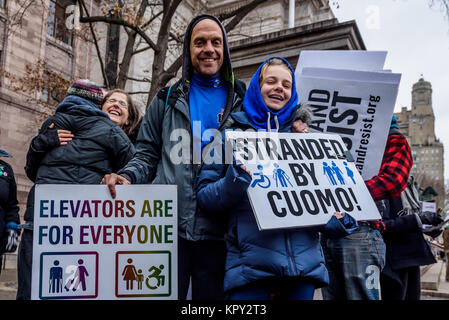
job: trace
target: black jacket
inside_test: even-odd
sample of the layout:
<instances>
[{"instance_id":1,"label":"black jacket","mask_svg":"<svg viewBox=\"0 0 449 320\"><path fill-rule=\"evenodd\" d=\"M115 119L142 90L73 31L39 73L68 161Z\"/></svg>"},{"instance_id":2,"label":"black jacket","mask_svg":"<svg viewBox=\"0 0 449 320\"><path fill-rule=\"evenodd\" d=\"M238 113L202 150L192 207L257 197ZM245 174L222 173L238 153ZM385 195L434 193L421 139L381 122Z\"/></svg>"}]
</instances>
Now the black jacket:
<instances>
[{"instance_id":1,"label":"black jacket","mask_svg":"<svg viewBox=\"0 0 449 320\"><path fill-rule=\"evenodd\" d=\"M386 246L386 269L382 272L389 276L389 269L396 270L408 267L426 265L435 263L436 261L424 237L417 220L417 217L413 214L398 217L398 213L403 209L400 197L387 200L387 211L383 215L383 220L387 229L383 235Z\"/></svg>"},{"instance_id":2,"label":"black jacket","mask_svg":"<svg viewBox=\"0 0 449 320\"><path fill-rule=\"evenodd\" d=\"M17 198L17 189L13 171L10 165L4 161L0 159L0 241L5 234L5 229L6 223L11 222L20 223L19 214L18 215L19 210Z\"/></svg>"},{"instance_id":3,"label":"black jacket","mask_svg":"<svg viewBox=\"0 0 449 320\"><path fill-rule=\"evenodd\" d=\"M26 172L29 178L37 184L99 184L105 174L116 172L121 168L131 159L135 152L135 148L121 128L112 122L106 114L97 108L87 100L74 96L68 96L58 107L55 114L44 122L39 134L32 140L27 156ZM55 129L62 129L69 130L76 136L65 146L60 146L58 140L51 142L43 138L46 134L51 123L55 123ZM31 221L33 216L34 188L30 191L24 220Z\"/></svg>"}]
</instances>

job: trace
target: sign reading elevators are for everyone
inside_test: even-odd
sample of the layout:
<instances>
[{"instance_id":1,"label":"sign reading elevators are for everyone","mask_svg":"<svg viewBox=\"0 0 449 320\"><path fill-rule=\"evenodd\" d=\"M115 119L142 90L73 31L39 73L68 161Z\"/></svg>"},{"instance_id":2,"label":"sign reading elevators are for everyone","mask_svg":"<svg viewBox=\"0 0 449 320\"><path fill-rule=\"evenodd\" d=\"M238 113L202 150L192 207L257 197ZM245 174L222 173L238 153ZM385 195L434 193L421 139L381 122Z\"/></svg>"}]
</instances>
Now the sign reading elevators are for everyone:
<instances>
[{"instance_id":1,"label":"sign reading elevators are for everyone","mask_svg":"<svg viewBox=\"0 0 449 320\"><path fill-rule=\"evenodd\" d=\"M37 185L35 191L35 201L33 247L32 299L177 299L177 187L170 185L139 185L117 186L117 198L112 200L106 185Z\"/></svg>"},{"instance_id":2,"label":"sign reading elevators are for everyone","mask_svg":"<svg viewBox=\"0 0 449 320\"><path fill-rule=\"evenodd\" d=\"M260 230L309 226L326 224L334 212L345 212L351 214L356 220L376 220L381 218L377 208L363 180L353 162L348 161L345 155L346 147L340 136L331 134L309 133L311 134L226 131L227 147L232 148L236 162L245 165L252 173L252 181L248 189L248 195Z\"/></svg>"}]
</instances>

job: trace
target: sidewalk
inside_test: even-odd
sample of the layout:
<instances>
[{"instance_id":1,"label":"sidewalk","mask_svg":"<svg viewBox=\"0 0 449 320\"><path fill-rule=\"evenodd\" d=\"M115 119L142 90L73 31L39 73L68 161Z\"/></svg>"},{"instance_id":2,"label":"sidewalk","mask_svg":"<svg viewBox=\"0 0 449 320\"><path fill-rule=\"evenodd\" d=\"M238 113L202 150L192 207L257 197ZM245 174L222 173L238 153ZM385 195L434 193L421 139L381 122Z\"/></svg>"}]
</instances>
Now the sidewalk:
<instances>
[{"instance_id":1,"label":"sidewalk","mask_svg":"<svg viewBox=\"0 0 449 320\"><path fill-rule=\"evenodd\" d=\"M16 268L17 264L17 254L13 253L14 254L3 254L3 268L0 275L0 300L16 300L17 284L17 272Z\"/></svg>"},{"instance_id":2,"label":"sidewalk","mask_svg":"<svg viewBox=\"0 0 449 320\"><path fill-rule=\"evenodd\" d=\"M15 300L16 298L17 286L17 270L15 269L6 269L1 271L0 278L0 300Z\"/></svg>"},{"instance_id":3,"label":"sidewalk","mask_svg":"<svg viewBox=\"0 0 449 320\"><path fill-rule=\"evenodd\" d=\"M446 269L445 264L440 261L436 264L435 264L428 268L426 272L422 276L422 300L449 300L449 282L445 280L445 271ZM11 256L6 266L7 268L1 271L0 278L0 300L16 300L17 284L17 271L15 268L14 262L15 256ZM314 300L322 300L321 290L316 290L315 293ZM437 279L439 273L439 283L436 283L438 278ZM433 288L435 289L428 289Z\"/></svg>"},{"instance_id":4,"label":"sidewalk","mask_svg":"<svg viewBox=\"0 0 449 320\"><path fill-rule=\"evenodd\" d=\"M449 300L449 283L446 279L446 262L439 260L436 264L432 265L422 276L421 280L422 288L422 297L429 300L436 299Z\"/></svg>"}]
</instances>

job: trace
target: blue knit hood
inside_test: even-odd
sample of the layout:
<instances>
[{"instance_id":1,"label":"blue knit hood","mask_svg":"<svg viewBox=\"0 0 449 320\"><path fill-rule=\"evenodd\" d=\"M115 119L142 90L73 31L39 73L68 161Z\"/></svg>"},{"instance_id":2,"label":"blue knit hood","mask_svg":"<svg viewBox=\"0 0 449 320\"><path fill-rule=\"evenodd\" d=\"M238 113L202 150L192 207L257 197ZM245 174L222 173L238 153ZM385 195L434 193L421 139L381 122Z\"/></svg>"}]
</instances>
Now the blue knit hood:
<instances>
[{"instance_id":1,"label":"blue knit hood","mask_svg":"<svg viewBox=\"0 0 449 320\"><path fill-rule=\"evenodd\" d=\"M283 124L289 120L293 111L295 110L298 103L298 95L296 90L296 86L294 72L288 61L280 57L271 57L261 64L257 71L253 76L245 95L243 103L243 107L253 125L258 129L266 130L272 128L282 127ZM292 74L292 90L291 97L287 104L279 111L274 111L268 108L263 100L259 85L259 79L262 66L270 60L276 58L285 61L289 68ZM278 126L276 123L276 117L279 124Z\"/></svg>"},{"instance_id":2,"label":"blue knit hood","mask_svg":"<svg viewBox=\"0 0 449 320\"><path fill-rule=\"evenodd\" d=\"M397 123L397 119L396 116L393 115L392 118L391 125L390 123L390 128L394 128L398 129Z\"/></svg>"},{"instance_id":3,"label":"blue knit hood","mask_svg":"<svg viewBox=\"0 0 449 320\"><path fill-rule=\"evenodd\" d=\"M64 112L68 111L73 110L87 111L92 114L109 118L107 114L101 110L99 108L96 104L86 99L72 95L68 95L57 107L55 112Z\"/></svg>"}]
</instances>

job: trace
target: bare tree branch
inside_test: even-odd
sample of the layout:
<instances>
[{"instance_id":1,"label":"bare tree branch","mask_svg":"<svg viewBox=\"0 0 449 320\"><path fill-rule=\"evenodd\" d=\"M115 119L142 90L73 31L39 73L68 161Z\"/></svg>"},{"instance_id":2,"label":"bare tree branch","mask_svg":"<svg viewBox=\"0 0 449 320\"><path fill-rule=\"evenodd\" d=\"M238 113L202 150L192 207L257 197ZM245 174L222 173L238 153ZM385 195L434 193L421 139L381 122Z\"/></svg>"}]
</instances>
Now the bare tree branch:
<instances>
[{"instance_id":1,"label":"bare tree branch","mask_svg":"<svg viewBox=\"0 0 449 320\"><path fill-rule=\"evenodd\" d=\"M233 12L233 14L235 14L234 18L225 26L225 30L228 32L234 28L248 13L264 2L268 1L266 0L253 0L253 1Z\"/></svg>"},{"instance_id":2,"label":"bare tree branch","mask_svg":"<svg viewBox=\"0 0 449 320\"><path fill-rule=\"evenodd\" d=\"M98 60L99 60L101 70L104 82L107 88L109 88L109 83L108 79L106 75L104 64L98 44L97 38L95 32L93 28L92 23L89 22L89 27L93 38ZM85 11L87 16L89 16L89 13L84 2L84 0L79 0L79 4L80 3L82 8L80 8L80 20L81 20L83 13L83 8Z\"/></svg>"},{"instance_id":3,"label":"bare tree branch","mask_svg":"<svg viewBox=\"0 0 449 320\"><path fill-rule=\"evenodd\" d=\"M129 68L130 64L133 54L135 42L136 40L137 32L133 30L128 35L128 39L122 61L120 64L120 68L119 73L117 80L117 87L123 89L125 88L128 72L129 74ZM136 16L136 20L139 21L144 15L147 8L148 1L144 0L146 1L142 1Z\"/></svg>"},{"instance_id":4,"label":"bare tree branch","mask_svg":"<svg viewBox=\"0 0 449 320\"><path fill-rule=\"evenodd\" d=\"M151 83L151 79L147 78L137 79L139 78L129 77L128 75L127 79L133 81L142 82Z\"/></svg>"},{"instance_id":5,"label":"bare tree branch","mask_svg":"<svg viewBox=\"0 0 449 320\"><path fill-rule=\"evenodd\" d=\"M140 94L148 94L148 91L137 91L133 92L128 92L129 95Z\"/></svg>"},{"instance_id":6,"label":"bare tree branch","mask_svg":"<svg viewBox=\"0 0 449 320\"><path fill-rule=\"evenodd\" d=\"M80 22L102 22L112 24L123 25L121 26L127 27L137 32L151 47L155 52L159 52L161 50L158 47L151 39L138 25L134 25L122 19L117 17L107 16L96 16L92 17L80 17Z\"/></svg>"},{"instance_id":7,"label":"bare tree branch","mask_svg":"<svg viewBox=\"0 0 449 320\"><path fill-rule=\"evenodd\" d=\"M149 46L139 49L138 49L134 51L133 50L133 55L138 54L147 50L151 49L152 48Z\"/></svg>"},{"instance_id":8,"label":"bare tree branch","mask_svg":"<svg viewBox=\"0 0 449 320\"><path fill-rule=\"evenodd\" d=\"M163 14L163 11L161 11L151 17L150 19L141 26L141 29L144 29L149 25L156 19L161 15Z\"/></svg>"},{"instance_id":9,"label":"bare tree branch","mask_svg":"<svg viewBox=\"0 0 449 320\"><path fill-rule=\"evenodd\" d=\"M183 57L182 55L178 57L172 64L161 76L161 82L165 84L164 85L170 80L176 76L177 72L182 65Z\"/></svg>"}]
</instances>

